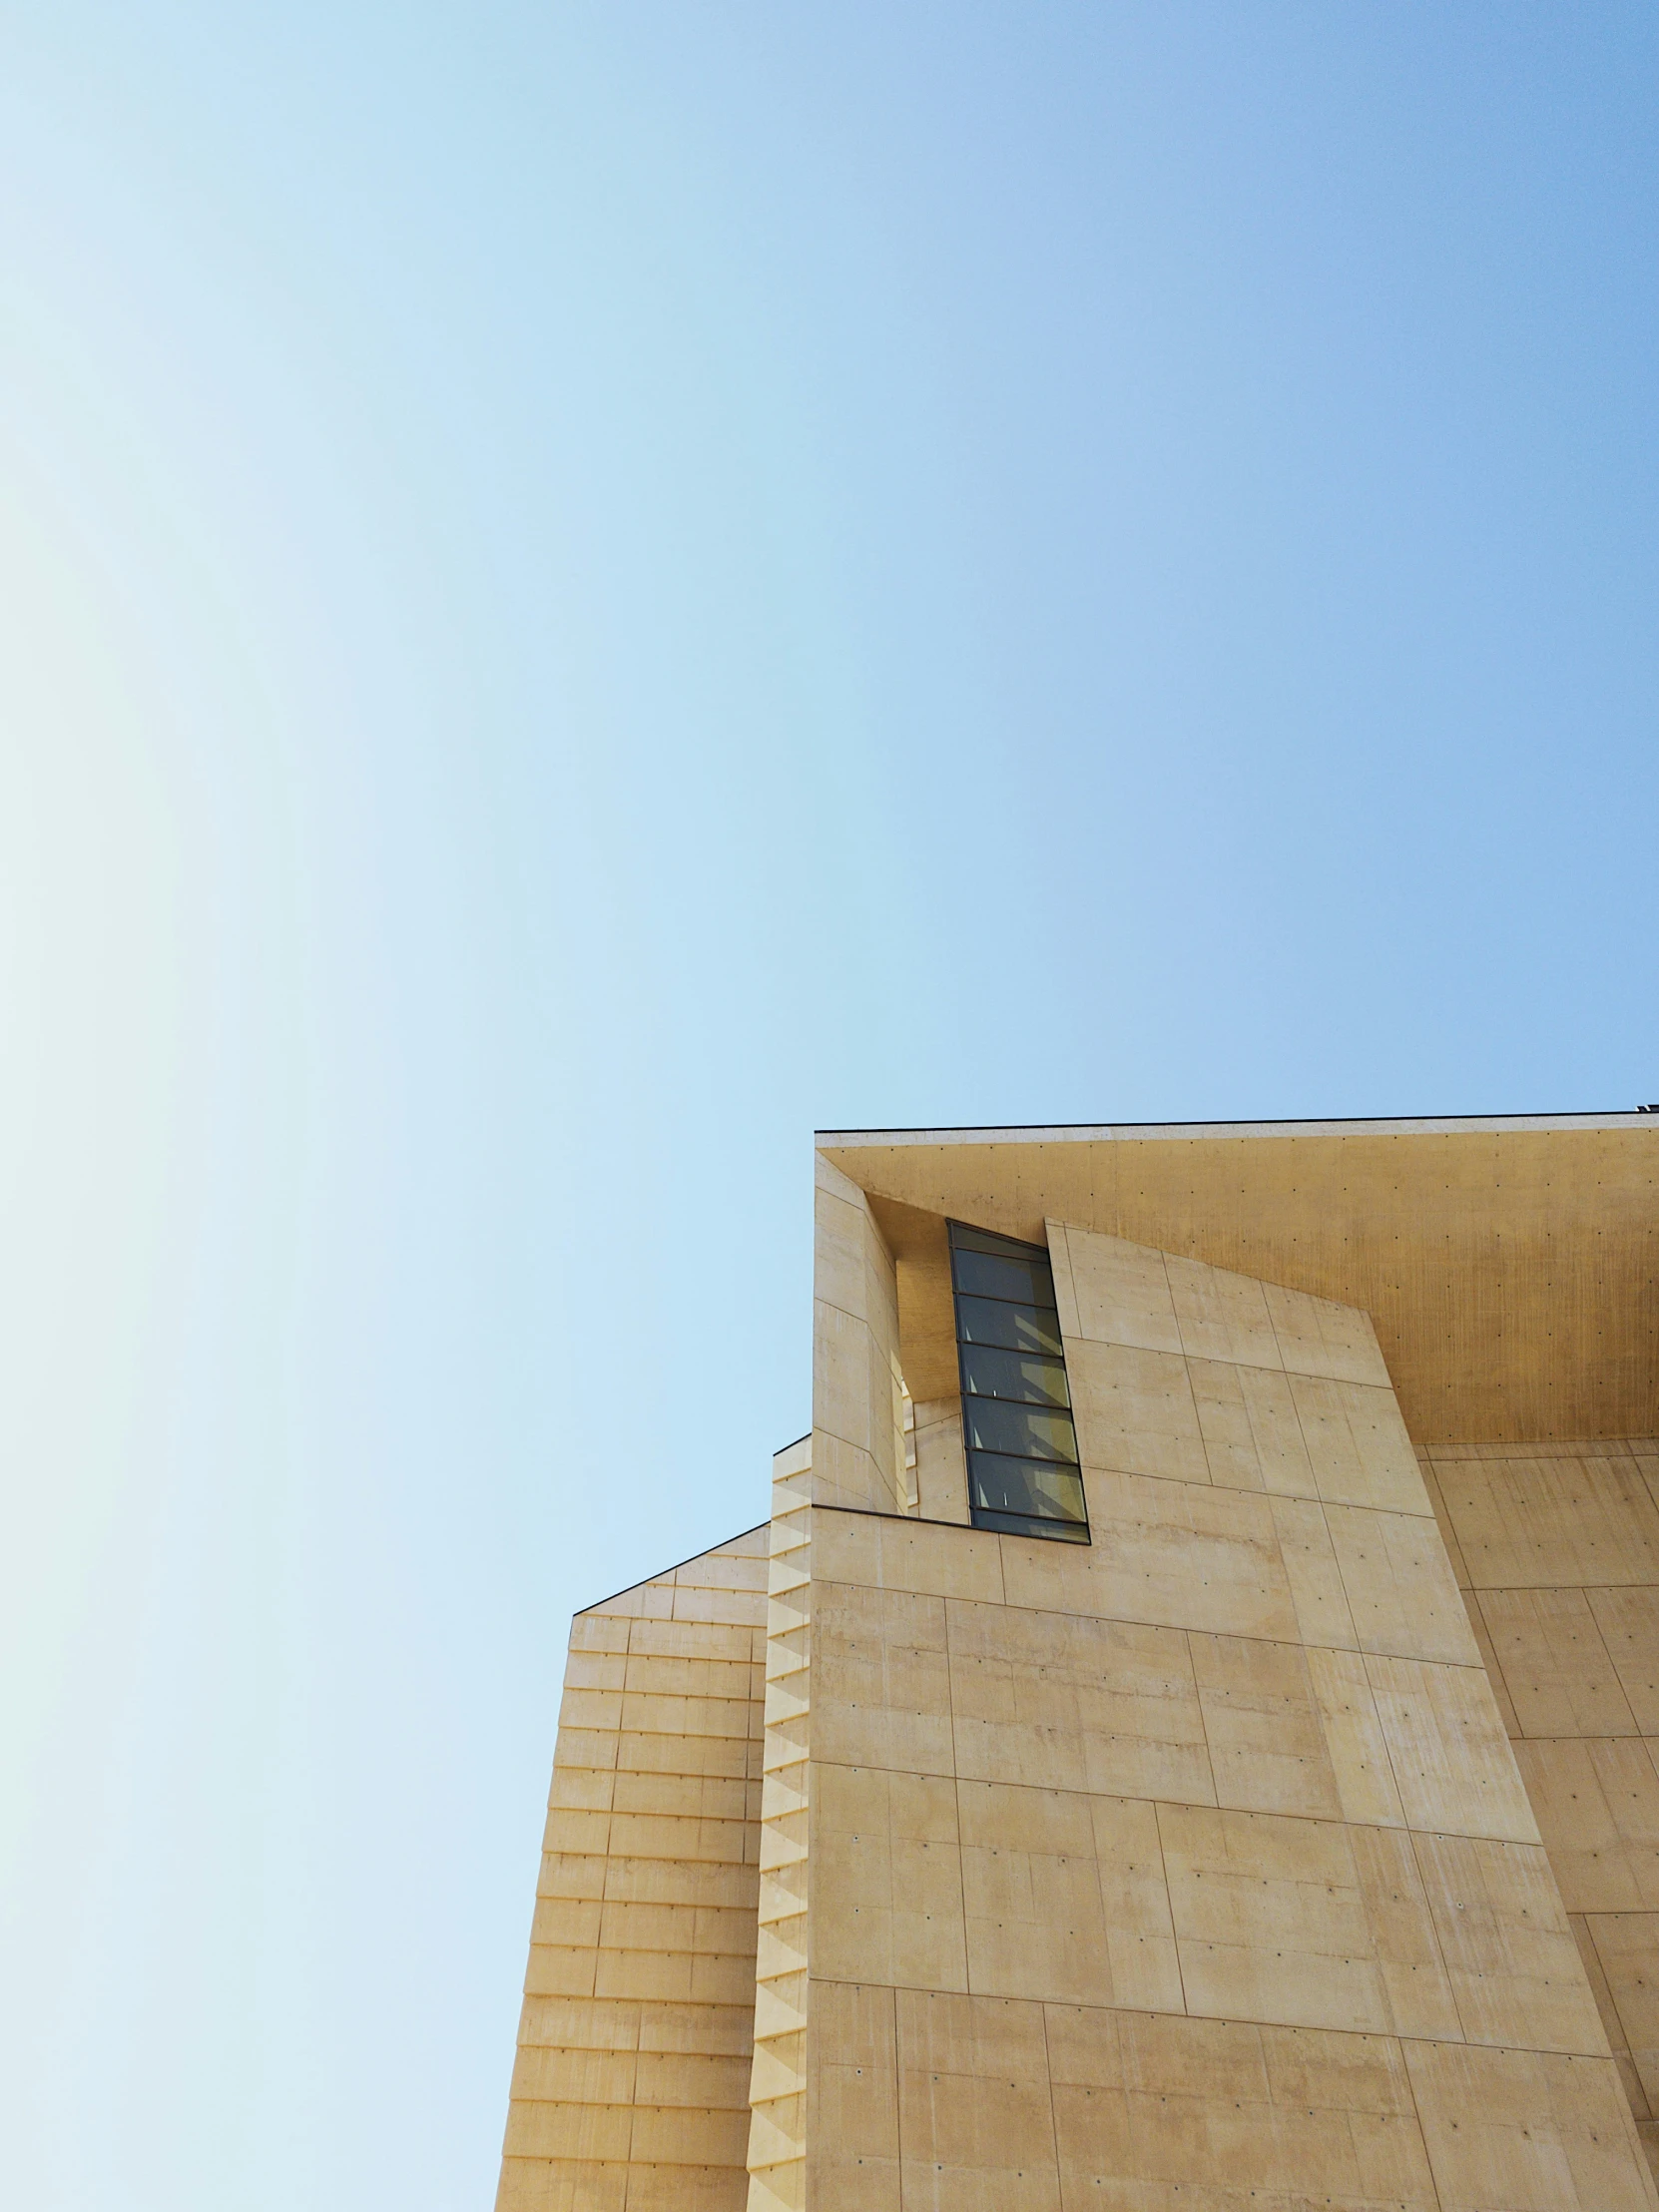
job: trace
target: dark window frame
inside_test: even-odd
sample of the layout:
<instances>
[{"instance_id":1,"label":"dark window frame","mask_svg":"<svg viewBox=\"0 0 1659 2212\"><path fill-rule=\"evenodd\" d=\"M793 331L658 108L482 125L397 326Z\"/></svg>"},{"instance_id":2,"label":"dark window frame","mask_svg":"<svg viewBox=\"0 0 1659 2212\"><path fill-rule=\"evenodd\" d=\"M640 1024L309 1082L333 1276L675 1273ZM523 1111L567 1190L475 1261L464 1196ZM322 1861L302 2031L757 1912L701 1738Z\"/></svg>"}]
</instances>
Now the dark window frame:
<instances>
[{"instance_id":1,"label":"dark window frame","mask_svg":"<svg viewBox=\"0 0 1659 2212\"><path fill-rule=\"evenodd\" d=\"M948 1219L947 1233L963 1423L963 1447L968 1477L970 1521L976 1527L1055 1540L1091 1543L1069 1382L1053 1285L1052 1263L1046 1247L1030 1245ZM976 1501L981 1486L974 1464L978 1458L995 1459L1005 1469L1028 1466L1035 1481L1039 1468L1076 1482L1082 1517L982 1505ZM1048 1448L1028 1452L981 1450L968 1440L969 1407L1003 1407L1066 1422L1074 1456L1067 1460L1054 1456L1055 1429L1050 1428ZM968 1354L978 1352L1000 1353L1012 1359L1029 1359L1058 1370L1068 1402L1063 1405L1039 1399L1015 1398L969 1386ZM1003 1305L1012 1312L1053 1318L1052 1336L1061 1344L1058 1354L972 1340L965 1336L961 1302L970 1299L976 1307ZM1001 1297L980 1287L958 1288L957 1251L1022 1263L1030 1272L1032 1290L1039 1288L1038 1271L1047 1276L1050 1297ZM1034 1442L1040 1433L1033 1424L1030 1432Z\"/></svg>"}]
</instances>

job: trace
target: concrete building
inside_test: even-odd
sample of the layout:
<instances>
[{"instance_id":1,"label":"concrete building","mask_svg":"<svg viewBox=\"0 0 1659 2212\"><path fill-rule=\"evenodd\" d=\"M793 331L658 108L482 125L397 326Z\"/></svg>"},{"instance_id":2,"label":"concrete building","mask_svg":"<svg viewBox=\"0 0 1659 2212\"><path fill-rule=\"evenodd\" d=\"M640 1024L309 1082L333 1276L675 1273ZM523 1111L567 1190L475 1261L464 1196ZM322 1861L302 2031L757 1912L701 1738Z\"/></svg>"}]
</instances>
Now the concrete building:
<instances>
[{"instance_id":1,"label":"concrete building","mask_svg":"<svg viewBox=\"0 0 1659 2212\"><path fill-rule=\"evenodd\" d=\"M763 1524L576 1616L499 2195L500 2212L1654 2212L1659 2096L1659 1119L1636 1114L1457 1121L827 1134L818 1140L813 1432L778 1456Z\"/></svg>"}]
</instances>

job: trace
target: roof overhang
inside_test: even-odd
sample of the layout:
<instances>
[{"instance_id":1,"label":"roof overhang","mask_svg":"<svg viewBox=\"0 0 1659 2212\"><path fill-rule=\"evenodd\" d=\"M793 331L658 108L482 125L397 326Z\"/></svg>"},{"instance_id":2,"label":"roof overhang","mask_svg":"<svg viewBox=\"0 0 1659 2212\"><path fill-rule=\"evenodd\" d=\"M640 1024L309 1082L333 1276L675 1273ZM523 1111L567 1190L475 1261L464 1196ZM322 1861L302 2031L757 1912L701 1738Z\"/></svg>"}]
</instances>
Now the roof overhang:
<instances>
[{"instance_id":1,"label":"roof overhang","mask_svg":"<svg viewBox=\"0 0 1659 2212\"><path fill-rule=\"evenodd\" d=\"M1418 1442L1559 1440L1659 1434L1659 1114L1613 1113L1399 1120L1091 1126L1021 1129L820 1132L818 1148L866 1193L904 1274L935 1282L946 1216L1035 1241L1052 1217L1365 1308L1372 1314L1410 1429Z\"/></svg>"}]
</instances>

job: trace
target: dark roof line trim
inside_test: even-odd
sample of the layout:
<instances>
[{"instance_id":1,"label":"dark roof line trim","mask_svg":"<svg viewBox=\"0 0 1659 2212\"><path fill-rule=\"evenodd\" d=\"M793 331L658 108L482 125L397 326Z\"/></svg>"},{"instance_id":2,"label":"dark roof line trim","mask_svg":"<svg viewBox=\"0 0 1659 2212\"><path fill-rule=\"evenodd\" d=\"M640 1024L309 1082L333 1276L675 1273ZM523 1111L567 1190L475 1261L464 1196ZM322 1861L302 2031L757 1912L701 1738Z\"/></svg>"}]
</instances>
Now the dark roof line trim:
<instances>
[{"instance_id":1,"label":"dark roof line trim","mask_svg":"<svg viewBox=\"0 0 1659 2212\"><path fill-rule=\"evenodd\" d=\"M888 1137L977 1135L992 1138L1047 1134L1063 1139L1098 1132L1228 1129L1275 1131L1355 1126L1385 1130L1389 1128L1444 1128L1449 1124L1480 1126L1503 1122L1585 1122L1599 1125L1646 1118L1654 1109L1639 1107L1625 1109L1539 1111L1405 1116L1363 1115L1074 1124L914 1125L879 1128L817 1129L816 1139L857 1139L869 1142Z\"/></svg>"}]
</instances>

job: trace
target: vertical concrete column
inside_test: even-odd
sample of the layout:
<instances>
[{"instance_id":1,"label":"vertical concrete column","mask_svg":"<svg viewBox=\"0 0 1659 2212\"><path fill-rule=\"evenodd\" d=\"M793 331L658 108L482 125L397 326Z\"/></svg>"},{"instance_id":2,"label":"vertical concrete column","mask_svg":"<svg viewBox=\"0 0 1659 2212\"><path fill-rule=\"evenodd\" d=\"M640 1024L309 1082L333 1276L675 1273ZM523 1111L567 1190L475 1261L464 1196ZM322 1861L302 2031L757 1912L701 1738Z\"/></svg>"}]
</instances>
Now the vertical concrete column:
<instances>
[{"instance_id":1,"label":"vertical concrete column","mask_svg":"<svg viewBox=\"0 0 1659 2212\"><path fill-rule=\"evenodd\" d=\"M813 1493L818 1502L895 1511L911 1510L906 1477L895 1264L861 1190L820 1155L816 1155Z\"/></svg>"}]
</instances>

